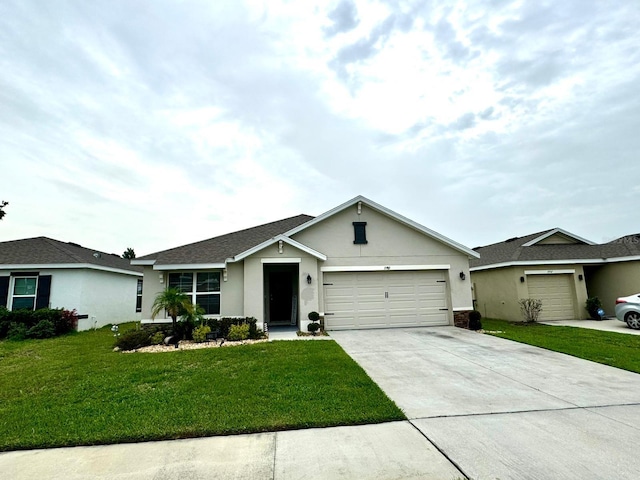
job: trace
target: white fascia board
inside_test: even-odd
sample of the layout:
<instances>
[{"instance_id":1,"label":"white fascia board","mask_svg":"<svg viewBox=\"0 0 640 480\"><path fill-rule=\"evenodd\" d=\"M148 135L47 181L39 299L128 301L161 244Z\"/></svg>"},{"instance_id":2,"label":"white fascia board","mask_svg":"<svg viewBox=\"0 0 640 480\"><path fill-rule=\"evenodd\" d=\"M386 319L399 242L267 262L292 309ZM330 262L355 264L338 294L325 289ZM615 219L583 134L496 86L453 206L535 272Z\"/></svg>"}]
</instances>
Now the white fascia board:
<instances>
[{"instance_id":1,"label":"white fascia board","mask_svg":"<svg viewBox=\"0 0 640 480\"><path fill-rule=\"evenodd\" d=\"M559 233L589 245L596 245L596 243L578 236L560 228L555 228L536 238L522 245L524 247L532 246L545 239L557 233Z\"/></svg>"},{"instance_id":2,"label":"white fascia board","mask_svg":"<svg viewBox=\"0 0 640 480\"><path fill-rule=\"evenodd\" d=\"M0 269L7 270L38 270L61 269L87 269L103 271L134 276L143 276L143 272L138 272L99 265L84 263L73 263L71 264L28 264L0 265Z\"/></svg>"},{"instance_id":3,"label":"white fascia board","mask_svg":"<svg viewBox=\"0 0 640 480\"><path fill-rule=\"evenodd\" d=\"M239 261L258 252L263 249L280 241L285 243L321 260L325 261L327 260L327 256L305 245L290 238L284 234L282 234L268 240L237 255L233 259L233 261Z\"/></svg>"},{"instance_id":4,"label":"white fascia board","mask_svg":"<svg viewBox=\"0 0 640 480\"><path fill-rule=\"evenodd\" d=\"M524 273L526 275L536 275L559 274L575 274L575 269L542 269L538 270L525 270Z\"/></svg>"},{"instance_id":5,"label":"white fascia board","mask_svg":"<svg viewBox=\"0 0 640 480\"><path fill-rule=\"evenodd\" d=\"M453 313L454 312L461 311L469 311L474 310L474 307L472 306L468 306L470 307L456 307L452 308Z\"/></svg>"},{"instance_id":6,"label":"white fascia board","mask_svg":"<svg viewBox=\"0 0 640 480\"><path fill-rule=\"evenodd\" d=\"M139 260L133 259L130 261L131 265L146 266L154 265L156 261L155 259Z\"/></svg>"},{"instance_id":7,"label":"white fascia board","mask_svg":"<svg viewBox=\"0 0 640 480\"><path fill-rule=\"evenodd\" d=\"M471 257L480 258L480 254L454 241L387 208L360 195L318 216L311 220L284 233L285 236L291 236L334 215L335 214L360 202L399 222L404 224L426 235L436 239L445 244Z\"/></svg>"},{"instance_id":8,"label":"white fascia board","mask_svg":"<svg viewBox=\"0 0 640 480\"><path fill-rule=\"evenodd\" d=\"M380 271L404 271L427 270L449 270L451 265L392 265L380 266L382 265L355 266L349 265L351 266L331 266L321 267L321 272L357 272Z\"/></svg>"},{"instance_id":9,"label":"white fascia board","mask_svg":"<svg viewBox=\"0 0 640 480\"><path fill-rule=\"evenodd\" d=\"M553 265L559 265L582 264L590 265L597 264L604 264L631 261L640 261L640 256L631 256L627 257L600 258L594 259L578 259L556 260L526 261L522 261L506 262L487 265L470 268L470 272L517 266L530 266Z\"/></svg>"},{"instance_id":10,"label":"white fascia board","mask_svg":"<svg viewBox=\"0 0 640 480\"><path fill-rule=\"evenodd\" d=\"M226 263L212 263L210 264L176 264L154 265L153 270L165 271L174 270L201 270L222 269L226 268Z\"/></svg>"},{"instance_id":11,"label":"white fascia board","mask_svg":"<svg viewBox=\"0 0 640 480\"><path fill-rule=\"evenodd\" d=\"M261 263L266 264L286 264L301 263L302 259L300 258L282 257L284 258L263 258L261 259Z\"/></svg>"}]
</instances>

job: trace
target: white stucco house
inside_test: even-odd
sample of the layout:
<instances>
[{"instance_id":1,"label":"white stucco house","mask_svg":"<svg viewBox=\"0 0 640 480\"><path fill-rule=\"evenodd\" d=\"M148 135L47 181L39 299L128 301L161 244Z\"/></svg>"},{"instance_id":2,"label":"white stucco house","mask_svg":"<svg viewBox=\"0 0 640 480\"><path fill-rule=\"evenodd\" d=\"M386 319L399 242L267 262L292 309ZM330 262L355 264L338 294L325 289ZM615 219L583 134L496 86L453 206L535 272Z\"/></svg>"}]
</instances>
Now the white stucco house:
<instances>
[{"instance_id":1,"label":"white stucco house","mask_svg":"<svg viewBox=\"0 0 640 480\"><path fill-rule=\"evenodd\" d=\"M110 323L116 324L140 319L142 292L142 269L131 265L129 261L118 256L83 247L70 242L63 242L45 237L37 237L0 243L0 305L11 310L19 309L60 308L77 311L79 315L78 331L102 327Z\"/></svg>"},{"instance_id":2,"label":"white stucco house","mask_svg":"<svg viewBox=\"0 0 640 480\"><path fill-rule=\"evenodd\" d=\"M323 316L326 330L407 327L454 324L454 317L463 318L473 308L469 274L469 260L479 256L476 252L364 197L359 196L317 217L301 215L140 257L131 261L132 265L144 267L144 289L142 301L142 320L151 321L151 307L157 293L168 287L175 287L190 295L193 302L199 304L210 317L237 316L256 317L259 327L278 325L295 325L306 331L309 311L317 311Z\"/></svg>"}]
</instances>

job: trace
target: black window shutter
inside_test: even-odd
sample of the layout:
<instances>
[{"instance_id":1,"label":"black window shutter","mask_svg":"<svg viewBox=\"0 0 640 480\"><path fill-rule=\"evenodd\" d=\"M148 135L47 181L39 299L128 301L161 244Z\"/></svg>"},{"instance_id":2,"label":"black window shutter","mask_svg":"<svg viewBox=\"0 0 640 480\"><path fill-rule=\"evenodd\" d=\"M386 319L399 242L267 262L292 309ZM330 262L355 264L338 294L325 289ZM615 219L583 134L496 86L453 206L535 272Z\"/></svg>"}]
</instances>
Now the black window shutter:
<instances>
[{"instance_id":1,"label":"black window shutter","mask_svg":"<svg viewBox=\"0 0 640 480\"><path fill-rule=\"evenodd\" d=\"M7 305L9 289L9 281L10 277L6 276L7 277L0 277L0 306L2 306L6 307Z\"/></svg>"},{"instance_id":2,"label":"black window shutter","mask_svg":"<svg viewBox=\"0 0 640 480\"><path fill-rule=\"evenodd\" d=\"M38 287L37 291L35 309L48 308L49 304L51 283L52 275L44 275L38 277Z\"/></svg>"},{"instance_id":3,"label":"black window shutter","mask_svg":"<svg viewBox=\"0 0 640 480\"><path fill-rule=\"evenodd\" d=\"M367 244L366 235L366 230L365 230L367 223L365 222L353 222L354 230L354 244Z\"/></svg>"}]
</instances>

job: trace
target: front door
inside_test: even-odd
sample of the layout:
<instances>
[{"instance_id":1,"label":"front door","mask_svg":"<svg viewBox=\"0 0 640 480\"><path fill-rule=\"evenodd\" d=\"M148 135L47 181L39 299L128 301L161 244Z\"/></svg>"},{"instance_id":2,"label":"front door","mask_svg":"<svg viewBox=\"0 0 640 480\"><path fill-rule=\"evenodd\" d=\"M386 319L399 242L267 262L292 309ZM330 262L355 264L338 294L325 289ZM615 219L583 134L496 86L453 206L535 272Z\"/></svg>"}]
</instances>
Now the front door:
<instances>
[{"instance_id":1,"label":"front door","mask_svg":"<svg viewBox=\"0 0 640 480\"><path fill-rule=\"evenodd\" d=\"M284 265L282 266L270 266L265 268L266 292L266 306L268 323L274 325L297 324L297 287L296 283L297 275L297 266Z\"/></svg>"}]
</instances>

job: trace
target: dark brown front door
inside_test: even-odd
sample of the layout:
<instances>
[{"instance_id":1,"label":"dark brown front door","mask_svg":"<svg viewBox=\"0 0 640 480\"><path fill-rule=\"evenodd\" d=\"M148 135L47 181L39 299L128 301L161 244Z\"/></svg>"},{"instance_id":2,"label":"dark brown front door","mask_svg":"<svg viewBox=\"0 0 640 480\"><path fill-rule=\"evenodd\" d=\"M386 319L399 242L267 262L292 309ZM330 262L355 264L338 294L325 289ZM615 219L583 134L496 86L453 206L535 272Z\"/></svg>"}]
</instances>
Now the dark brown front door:
<instances>
[{"instance_id":1,"label":"dark brown front door","mask_svg":"<svg viewBox=\"0 0 640 480\"><path fill-rule=\"evenodd\" d=\"M271 323L291 323L292 315L293 289L293 280L291 271L273 271L268 273L269 291L269 318Z\"/></svg>"}]
</instances>

